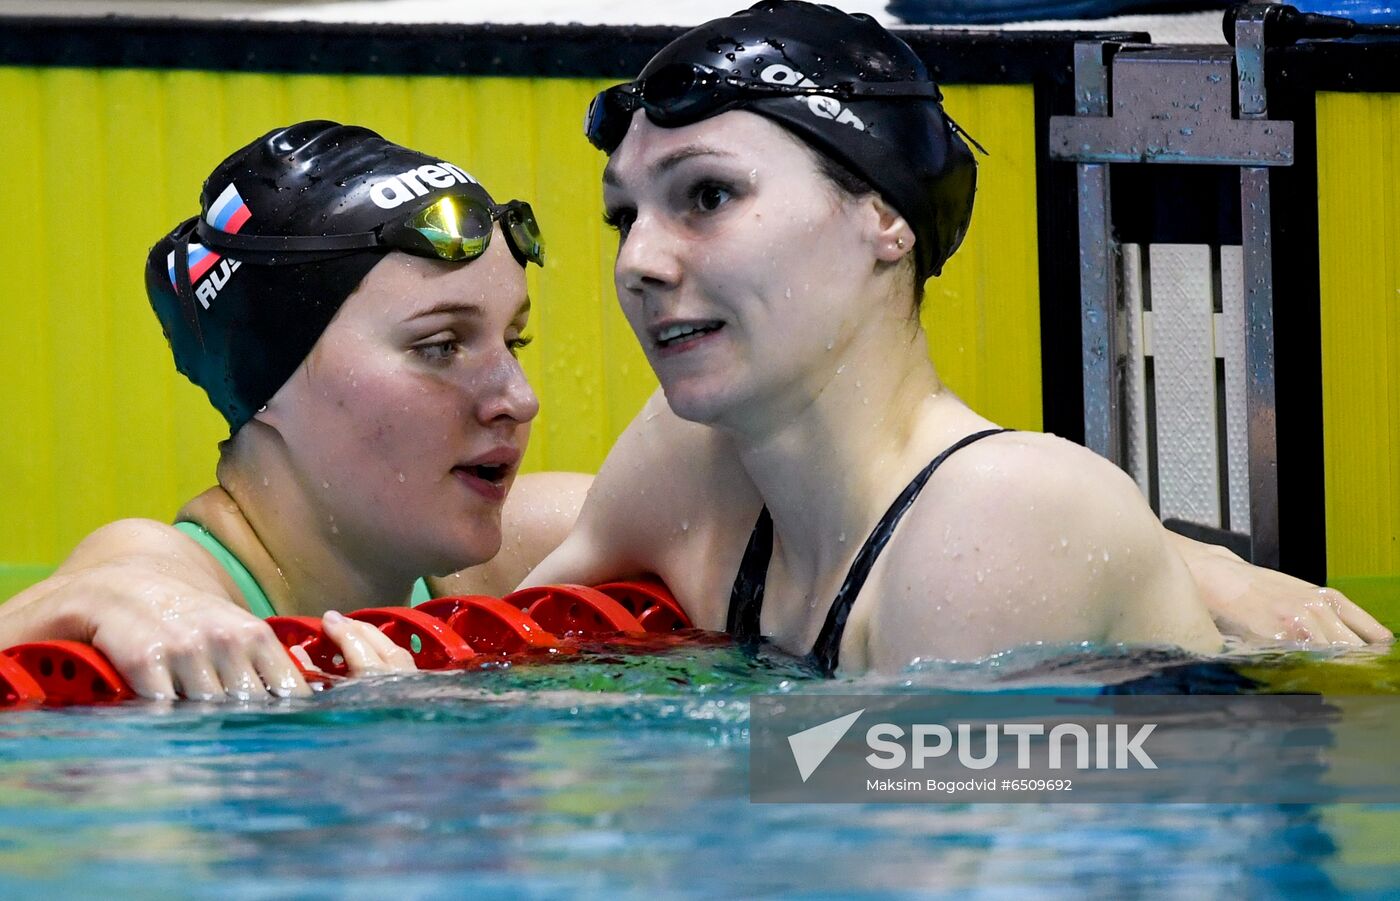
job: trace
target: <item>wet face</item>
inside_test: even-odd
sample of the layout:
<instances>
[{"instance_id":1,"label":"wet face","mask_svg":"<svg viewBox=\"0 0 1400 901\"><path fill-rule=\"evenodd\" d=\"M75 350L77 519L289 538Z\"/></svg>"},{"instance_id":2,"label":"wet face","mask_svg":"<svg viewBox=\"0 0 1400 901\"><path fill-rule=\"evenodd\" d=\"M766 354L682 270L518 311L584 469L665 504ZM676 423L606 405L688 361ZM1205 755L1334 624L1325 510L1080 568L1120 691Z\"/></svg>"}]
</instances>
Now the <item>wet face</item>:
<instances>
[{"instance_id":1,"label":"wet face","mask_svg":"<svg viewBox=\"0 0 1400 901\"><path fill-rule=\"evenodd\" d=\"M872 252L876 215L872 200L842 194L817 168L813 153L781 127L755 114L736 110L686 127L671 129L656 127L639 111L604 176L605 207L620 236L614 283L623 308L676 413L694 421L745 429L747 421L794 416L819 393L839 365L840 353L871 308L867 298L879 262Z\"/></svg>"},{"instance_id":2,"label":"wet face","mask_svg":"<svg viewBox=\"0 0 1400 901\"><path fill-rule=\"evenodd\" d=\"M328 542L362 558L415 576L445 573L490 559L501 546L500 509L518 466L538 404L517 359L529 310L525 276L498 228L485 255L467 264L454 264L392 252L374 268L344 304L305 362L259 416L280 432L292 471L316 512Z\"/></svg>"}]
</instances>

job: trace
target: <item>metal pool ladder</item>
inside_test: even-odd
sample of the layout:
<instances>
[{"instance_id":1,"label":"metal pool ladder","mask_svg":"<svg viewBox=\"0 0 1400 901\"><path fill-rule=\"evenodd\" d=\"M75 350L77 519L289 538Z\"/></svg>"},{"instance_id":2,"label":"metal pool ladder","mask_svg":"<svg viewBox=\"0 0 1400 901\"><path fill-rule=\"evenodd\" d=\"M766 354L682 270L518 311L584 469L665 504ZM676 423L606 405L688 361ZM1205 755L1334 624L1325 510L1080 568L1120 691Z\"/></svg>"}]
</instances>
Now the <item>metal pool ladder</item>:
<instances>
[{"instance_id":1,"label":"metal pool ladder","mask_svg":"<svg viewBox=\"0 0 1400 901\"><path fill-rule=\"evenodd\" d=\"M1149 460L1158 471L1159 514L1235 534L1238 549L1256 564L1279 567L1279 538L1270 167L1293 165L1294 123L1269 118L1264 73L1265 29L1274 7L1258 4L1238 8L1234 23L1235 46L1163 46L1084 42L1075 46L1075 115L1050 118L1050 157L1077 163L1085 445L1126 469L1149 494ZM1199 249L1181 245L1141 249L1116 242L1111 203L1111 167L1126 164L1231 166L1238 169L1241 246ZM1223 357L1224 430L1217 418L1216 356ZM1196 353L1196 362L1172 363L1174 349ZM1182 290L1181 276L1198 282L1200 291ZM1158 264L1145 274L1145 257L1154 254ZM1146 387L1145 370L1152 365L1154 388ZM1156 408L1155 422L1148 423L1148 397Z\"/></svg>"}]
</instances>

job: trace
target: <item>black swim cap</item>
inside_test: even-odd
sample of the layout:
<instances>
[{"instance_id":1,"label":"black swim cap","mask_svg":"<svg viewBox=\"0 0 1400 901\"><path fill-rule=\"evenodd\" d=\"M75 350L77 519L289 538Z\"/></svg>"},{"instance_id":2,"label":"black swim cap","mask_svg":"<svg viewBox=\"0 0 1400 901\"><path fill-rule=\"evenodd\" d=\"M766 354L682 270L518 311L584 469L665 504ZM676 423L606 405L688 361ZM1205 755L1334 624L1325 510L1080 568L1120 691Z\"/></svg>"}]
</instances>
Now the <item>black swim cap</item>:
<instances>
[{"instance_id":1,"label":"black swim cap","mask_svg":"<svg viewBox=\"0 0 1400 901\"><path fill-rule=\"evenodd\" d=\"M465 195L492 206L490 195L469 175L454 165L392 143L368 129L323 121L310 121L274 130L231 155L213 171L202 188L201 215L183 222L151 249L146 266L147 292L181 373L204 390L235 432L264 406L300 365L347 297L389 248L293 253L237 252L237 258L204 247L195 231L200 218L217 230L242 236L315 236L365 233L426 207L444 195ZM187 291L176 288L186 274L178 269L182 258L187 258Z\"/></svg>"},{"instance_id":2,"label":"black swim cap","mask_svg":"<svg viewBox=\"0 0 1400 901\"><path fill-rule=\"evenodd\" d=\"M775 121L868 182L906 218L915 233L918 282L938 273L964 237L971 216L977 168L969 148L935 99L884 98L877 96L767 96L756 94L737 105ZM704 24L682 35L653 56L639 76L639 83L665 67L678 64L707 66L746 80L783 84L812 82L819 86L900 82L932 82L929 71L910 46L865 14L849 14L830 6L790 0L763 0L749 9Z\"/></svg>"}]
</instances>

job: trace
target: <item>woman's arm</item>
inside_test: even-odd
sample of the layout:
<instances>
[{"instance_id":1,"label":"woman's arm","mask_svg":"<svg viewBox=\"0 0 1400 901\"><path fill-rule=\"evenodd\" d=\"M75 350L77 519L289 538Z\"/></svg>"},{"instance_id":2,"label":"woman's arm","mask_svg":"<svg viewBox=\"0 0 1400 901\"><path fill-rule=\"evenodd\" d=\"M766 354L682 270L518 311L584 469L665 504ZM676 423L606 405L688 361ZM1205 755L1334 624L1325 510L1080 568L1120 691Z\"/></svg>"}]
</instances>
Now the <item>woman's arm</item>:
<instances>
[{"instance_id":1,"label":"woman's arm","mask_svg":"<svg viewBox=\"0 0 1400 901\"><path fill-rule=\"evenodd\" d=\"M166 524L130 518L106 525L87 537L53 575L0 605L0 648L30 641L64 639L90 643L103 652L136 693L148 698L238 699L309 694L309 687L268 625L243 607L238 591L221 567L191 539ZM412 661L372 626L343 618L326 617L325 632L340 648L353 674L412 668Z\"/></svg>"},{"instance_id":2,"label":"woman's arm","mask_svg":"<svg viewBox=\"0 0 1400 901\"><path fill-rule=\"evenodd\" d=\"M618 440L589 488L564 537L520 577L519 588L558 583L596 584L614 578L636 574L637 567L647 568L635 552L644 550L651 512L640 502L646 487L638 482L650 465L651 447L643 434L654 431L640 414ZM526 502L517 509L549 509L549 504Z\"/></svg>"},{"instance_id":3,"label":"woman's arm","mask_svg":"<svg viewBox=\"0 0 1400 901\"><path fill-rule=\"evenodd\" d=\"M722 628L730 583L761 503L735 456L715 430L679 419L669 408L663 395L657 390L617 440L591 486L572 532L525 579L522 587L562 582L593 583L648 574L662 578L695 624L704 628Z\"/></svg>"}]
</instances>

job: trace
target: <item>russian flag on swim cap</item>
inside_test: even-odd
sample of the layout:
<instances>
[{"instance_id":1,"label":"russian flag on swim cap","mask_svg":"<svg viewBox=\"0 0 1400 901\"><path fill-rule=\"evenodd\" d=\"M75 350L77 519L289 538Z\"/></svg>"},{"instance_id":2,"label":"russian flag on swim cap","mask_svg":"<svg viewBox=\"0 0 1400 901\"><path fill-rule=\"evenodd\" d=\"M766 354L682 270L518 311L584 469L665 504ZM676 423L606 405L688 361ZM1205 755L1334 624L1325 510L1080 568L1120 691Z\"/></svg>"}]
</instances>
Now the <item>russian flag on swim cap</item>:
<instances>
[{"instance_id":1,"label":"russian flag on swim cap","mask_svg":"<svg viewBox=\"0 0 1400 901\"><path fill-rule=\"evenodd\" d=\"M221 257L200 244L192 243L188 245L188 260L190 280L191 284L198 282ZM167 262L168 274L172 285L177 285L175 266L175 252L171 251L167 256Z\"/></svg>"},{"instance_id":2,"label":"russian flag on swim cap","mask_svg":"<svg viewBox=\"0 0 1400 901\"><path fill-rule=\"evenodd\" d=\"M234 184L230 183L211 205L206 216L208 224L222 231L230 233L237 233L250 217L251 213L246 203L237 190Z\"/></svg>"},{"instance_id":3,"label":"russian flag on swim cap","mask_svg":"<svg viewBox=\"0 0 1400 901\"><path fill-rule=\"evenodd\" d=\"M237 190L234 184L230 183L212 204L205 218L210 225L223 231L236 234L251 217L251 211ZM188 248L189 277L192 284L197 282L221 259L220 255L197 243L189 243ZM172 285L177 285L174 263L175 254L172 250L167 257L168 274Z\"/></svg>"}]
</instances>

